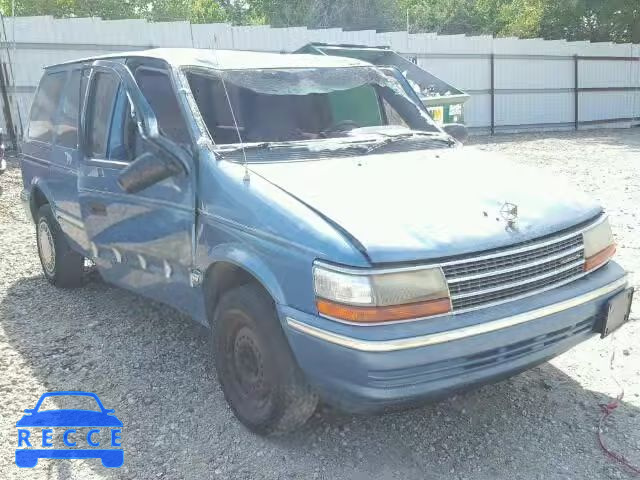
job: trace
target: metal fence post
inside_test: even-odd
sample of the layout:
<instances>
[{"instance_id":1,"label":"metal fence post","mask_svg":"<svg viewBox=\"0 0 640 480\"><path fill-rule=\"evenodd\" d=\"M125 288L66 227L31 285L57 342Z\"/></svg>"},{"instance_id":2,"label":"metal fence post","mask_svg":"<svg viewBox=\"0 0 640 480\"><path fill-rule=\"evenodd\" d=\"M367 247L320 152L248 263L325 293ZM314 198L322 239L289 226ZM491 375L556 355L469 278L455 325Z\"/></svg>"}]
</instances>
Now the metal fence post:
<instances>
[{"instance_id":1,"label":"metal fence post","mask_svg":"<svg viewBox=\"0 0 640 480\"><path fill-rule=\"evenodd\" d=\"M8 93L7 75L6 64L3 62L0 63L0 94L2 98L2 109L4 116L6 132L11 142L13 151L18 148L17 135L12 118L11 103L9 100Z\"/></svg>"},{"instance_id":2,"label":"metal fence post","mask_svg":"<svg viewBox=\"0 0 640 480\"><path fill-rule=\"evenodd\" d=\"M491 52L490 59L490 89L491 105L490 112L491 116L490 131L491 135L495 135L495 54Z\"/></svg>"},{"instance_id":3,"label":"metal fence post","mask_svg":"<svg viewBox=\"0 0 640 480\"><path fill-rule=\"evenodd\" d=\"M579 57L576 53L574 56L574 124L575 130L579 130Z\"/></svg>"}]
</instances>

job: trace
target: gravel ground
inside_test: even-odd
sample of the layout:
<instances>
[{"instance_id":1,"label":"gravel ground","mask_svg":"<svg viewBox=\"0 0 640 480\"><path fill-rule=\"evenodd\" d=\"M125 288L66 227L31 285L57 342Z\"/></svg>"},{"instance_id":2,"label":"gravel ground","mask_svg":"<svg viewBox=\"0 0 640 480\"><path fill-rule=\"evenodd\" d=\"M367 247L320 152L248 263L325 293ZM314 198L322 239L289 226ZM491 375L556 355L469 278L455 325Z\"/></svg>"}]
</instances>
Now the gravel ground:
<instances>
[{"instance_id":1,"label":"gravel ground","mask_svg":"<svg viewBox=\"0 0 640 480\"><path fill-rule=\"evenodd\" d=\"M630 474L605 458L596 441L599 405L620 392L609 370L610 355L616 350L615 376L625 388L624 402L607 424L606 439L636 465L640 463L640 322L631 322L611 340L591 340L548 363L506 381L415 410L373 417L357 417L322 408L301 432L268 440L249 434L232 416L207 362L207 348L202 329L188 319L163 306L93 280L80 290L66 291L55 289L44 280L37 257L33 226L24 219L18 199L21 183L16 162L0 180L0 427L0 478L99 478L195 478L445 479L480 479L631 478ZM640 129L559 134L501 136L473 140L480 149L505 153L521 164L532 164L566 177L601 201L610 212L619 247L618 259L631 271L640 271ZM41 460L35 469L19 469L13 464L16 441L15 423L44 391L76 389L97 392L108 408L114 408L124 424L125 465L119 470L104 469L98 460ZM638 287L639 275L632 273L632 281ZM639 318L639 299L632 317Z\"/></svg>"}]
</instances>

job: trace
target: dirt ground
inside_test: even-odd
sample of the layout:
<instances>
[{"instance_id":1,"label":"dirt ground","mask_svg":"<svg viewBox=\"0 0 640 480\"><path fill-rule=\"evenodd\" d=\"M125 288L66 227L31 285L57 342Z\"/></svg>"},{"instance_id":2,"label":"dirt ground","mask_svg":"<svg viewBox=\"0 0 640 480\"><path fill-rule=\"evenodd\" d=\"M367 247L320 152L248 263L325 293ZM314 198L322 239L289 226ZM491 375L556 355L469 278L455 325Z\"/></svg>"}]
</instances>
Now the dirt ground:
<instances>
[{"instance_id":1,"label":"dirt ground","mask_svg":"<svg viewBox=\"0 0 640 480\"><path fill-rule=\"evenodd\" d=\"M13 161L8 172L0 178L0 215L0 479L72 478L191 479L220 478L259 479L604 479L633 478L631 474L604 456L596 441L599 404L612 400L624 386L624 399L604 430L606 441L638 466L640 459L640 296L629 323L612 338L591 340L556 359L506 381L415 410L373 417L348 416L323 406L303 430L288 436L267 440L249 433L234 419L208 366L206 340L201 327L170 309L94 280L78 290L64 291L50 286L43 278L36 253L34 227L24 218L19 199L21 184L19 167ZM630 271L633 285L640 286L640 156L640 129L474 138L475 147L509 156L517 163L533 165L566 178L598 199L610 213L618 245L617 259ZM15 421L46 391L76 389L96 392L124 423L125 464L121 469L105 469L98 460L41 460L34 469L18 469L13 462L17 439ZM614 372L609 370L610 357L615 350Z\"/></svg>"}]
</instances>

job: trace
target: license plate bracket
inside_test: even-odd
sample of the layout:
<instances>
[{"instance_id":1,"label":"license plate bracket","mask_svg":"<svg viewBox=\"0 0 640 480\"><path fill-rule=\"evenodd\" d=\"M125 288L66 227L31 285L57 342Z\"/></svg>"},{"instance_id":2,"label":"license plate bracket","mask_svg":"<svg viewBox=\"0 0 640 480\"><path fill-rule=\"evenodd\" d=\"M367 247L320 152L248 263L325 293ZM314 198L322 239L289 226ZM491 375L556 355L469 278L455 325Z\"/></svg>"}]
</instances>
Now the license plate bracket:
<instances>
[{"instance_id":1,"label":"license plate bracket","mask_svg":"<svg viewBox=\"0 0 640 480\"><path fill-rule=\"evenodd\" d=\"M634 292L634 288L631 287L617 294L608 301L604 311L604 315L599 330L601 338L604 338L619 328L629 320L630 311Z\"/></svg>"}]
</instances>

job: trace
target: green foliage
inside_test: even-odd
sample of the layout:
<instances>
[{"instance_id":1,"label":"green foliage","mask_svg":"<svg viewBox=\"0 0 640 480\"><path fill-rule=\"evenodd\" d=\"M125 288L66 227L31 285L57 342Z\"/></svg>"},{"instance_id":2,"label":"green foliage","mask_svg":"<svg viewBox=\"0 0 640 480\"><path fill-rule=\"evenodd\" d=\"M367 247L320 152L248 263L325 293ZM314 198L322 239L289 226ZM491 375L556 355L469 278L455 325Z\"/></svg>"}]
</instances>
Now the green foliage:
<instances>
[{"instance_id":1,"label":"green foliage","mask_svg":"<svg viewBox=\"0 0 640 480\"><path fill-rule=\"evenodd\" d=\"M134 18L138 16L136 1L132 0L15 0L15 15L22 16L51 15L57 17L89 17L94 16L113 19ZM11 15L12 0L0 0L0 8L5 15Z\"/></svg>"},{"instance_id":2,"label":"green foliage","mask_svg":"<svg viewBox=\"0 0 640 480\"><path fill-rule=\"evenodd\" d=\"M399 0L401 8L409 14L409 24L411 31L429 31L447 34L463 33L470 34L491 34L501 36L516 36L524 38L539 37L554 39L626 42L640 42L640 0Z\"/></svg>"},{"instance_id":3,"label":"green foliage","mask_svg":"<svg viewBox=\"0 0 640 480\"><path fill-rule=\"evenodd\" d=\"M443 34L491 34L500 36L539 37L555 39L630 42L640 42L640 0L15 0L16 15L51 15L57 17L81 17L94 16L106 19L143 18L152 21L186 20L197 23L269 24L276 27L305 26L312 28L339 27L351 30L362 29L375 29L383 31L405 29L408 25L410 32L435 32ZM0 10L6 15L11 15L11 0L0 0Z\"/></svg>"}]
</instances>

